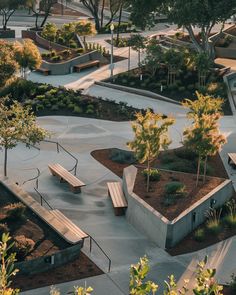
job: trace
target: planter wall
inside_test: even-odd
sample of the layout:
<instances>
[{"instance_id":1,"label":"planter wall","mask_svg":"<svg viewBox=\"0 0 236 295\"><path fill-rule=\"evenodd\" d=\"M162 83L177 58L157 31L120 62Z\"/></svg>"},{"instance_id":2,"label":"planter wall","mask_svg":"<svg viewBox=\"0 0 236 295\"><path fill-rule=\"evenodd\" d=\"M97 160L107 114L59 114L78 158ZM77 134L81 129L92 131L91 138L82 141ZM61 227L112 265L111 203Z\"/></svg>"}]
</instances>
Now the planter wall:
<instances>
[{"instance_id":1,"label":"planter wall","mask_svg":"<svg viewBox=\"0 0 236 295\"><path fill-rule=\"evenodd\" d=\"M25 274L27 275L34 274L50 270L74 260L80 255L81 247L82 249L83 242L81 241L82 242L72 246L68 248L60 251L50 256L45 256L34 259L27 261L26 261L15 263L15 267L20 270L20 274Z\"/></svg>"},{"instance_id":2,"label":"planter wall","mask_svg":"<svg viewBox=\"0 0 236 295\"><path fill-rule=\"evenodd\" d=\"M15 38L15 30L9 30L11 29L3 30L0 29L0 38Z\"/></svg>"},{"instance_id":3,"label":"planter wall","mask_svg":"<svg viewBox=\"0 0 236 295\"><path fill-rule=\"evenodd\" d=\"M31 39L33 39L31 40L36 41L36 31L28 30L22 30L22 38L28 39L26 38Z\"/></svg>"},{"instance_id":4,"label":"planter wall","mask_svg":"<svg viewBox=\"0 0 236 295\"><path fill-rule=\"evenodd\" d=\"M41 66L42 68L50 70L50 73L53 75L65 75L70 73L73 71L73 67L76 65L80 64L93 60L102 60L103 58L103 56L97 51L92 51L92 52L85 54L82 55L68 61L57 63L50 63L46 61L43 61Z\"/></svg>"},{"instance_id":5,"label":"planter wall","mask_svg":"<svg viewBox=\"0 0 236 295\"><path fill-rule=\"evenodd\" d=\"M200 200L180 214L179 216L172 221L170 221L144 201L133 192L134 185L137 172L137 168L133 166L130 166L124 169L123 178L123 189L128 203L128 207L126 213L126 217L131 224L146 235L160 247L164 249L172 247L201 224L206 218L205 213L210 208L213 198L216 202L214 207L219 207L232 197L234 192L232 181L227 179L212 191Z\"/></svg>"},{"instance_id":6,"label":"planter wall","mask_svg":"<svg viewBox=\"0 0 236 295\"><path fill-rule=\"evenodd\" d=\"M215 47L215 51L216 57L226 58L230 58L235 59L236 57L236 50L233 48L227 48L219 47Z\"/></svg>"}]
</instances>

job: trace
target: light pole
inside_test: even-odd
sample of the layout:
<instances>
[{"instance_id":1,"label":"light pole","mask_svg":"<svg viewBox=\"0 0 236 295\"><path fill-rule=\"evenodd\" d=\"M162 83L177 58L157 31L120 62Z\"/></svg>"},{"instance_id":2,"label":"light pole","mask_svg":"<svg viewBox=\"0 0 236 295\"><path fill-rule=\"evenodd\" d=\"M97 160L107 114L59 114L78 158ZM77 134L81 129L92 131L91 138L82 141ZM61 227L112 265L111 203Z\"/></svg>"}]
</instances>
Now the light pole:
<instances>
[{"instance_id":1,"label":"light pole","mask_svg":"<svg viewBox=\"0 0 236 295\"><path fill-rule=\"evenodd\" d=\"M113 43L114 39L113 41L114 31L114 24L112 23L110 27L111 33L111 52L110 67L111 72L110 75L111 79L113 80L113 72L114 68L113 57Z\"/></svg>"}]
</instances>

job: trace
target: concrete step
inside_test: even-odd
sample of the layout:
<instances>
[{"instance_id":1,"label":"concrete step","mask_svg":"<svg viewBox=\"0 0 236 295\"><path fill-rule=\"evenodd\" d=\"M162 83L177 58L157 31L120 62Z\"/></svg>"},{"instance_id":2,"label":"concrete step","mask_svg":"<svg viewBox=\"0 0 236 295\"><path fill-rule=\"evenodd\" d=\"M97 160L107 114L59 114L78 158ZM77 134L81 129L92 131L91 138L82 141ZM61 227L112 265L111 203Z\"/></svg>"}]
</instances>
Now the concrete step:
<instances>
[{"instance_id":1,"label":"concrete step","mask_svg":"<svg viewBox=\"0 0 236 295\"><path fill-rule=\"evenodd\" d=\"M56 218L70 229L74 234L78 236L82 239L87 238L88 236L88 234L84 232L69 219L60 211L57 209L55 209L50 211Z\"/></svg>"}]
</instances>

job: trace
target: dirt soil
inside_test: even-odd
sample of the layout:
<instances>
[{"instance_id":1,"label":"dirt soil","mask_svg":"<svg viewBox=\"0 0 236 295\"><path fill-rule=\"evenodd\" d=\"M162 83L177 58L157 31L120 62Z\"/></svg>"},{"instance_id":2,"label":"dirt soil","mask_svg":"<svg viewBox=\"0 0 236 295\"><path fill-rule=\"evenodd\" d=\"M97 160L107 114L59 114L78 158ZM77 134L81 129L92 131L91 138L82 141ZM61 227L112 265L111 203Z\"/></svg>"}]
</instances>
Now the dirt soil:
<instances>
[{"instance_id":1,"label":"dirt soil","mask_svg":"<svg viewBox=\"0 0 236 295\"><path fill-rule=\"evenodd\" d=\"M225 180L224 179L207 177L205 184L201 183L196 188L196 175L187 173L160 171L161 177L160 181L150 182L150 189L148 193L146 191L146 182L145 178L142 174L143 168L138 168L138 171L134 187L134 192L141 198L156 210L163 215L170 221L177 217L185 210L202 198L221 183ZM165 194L165 185L173 181L177 181L182 183L185 185L186 189L185 188L186 195L182 197L178 197L176 204L172 204L171 206L165 206L164 201L166 197Z\"/></svg>"},{"instance_id":2,"label":"dirt soil","mask_svg":"<svg viewBox=\"0 0 236 295\"><path fill-rule=\"evenodd\" d=\"M96 266L86 255L81 252L79 257L73 261L65 265L55 268L52 272L52 270L33 275L23 276L19 274L14 278L14 282L13 286L20 289L22 291L38 288L46 286L49 286L61 283L85 278L100 275L104 272Z\"/></svg>"},{"instance_id":3,"label":"dirt soil","mask_svg":"<svg viewBox=\"0 0 236 295\"><path fill-rule=\"evenodd\" d=\"M59 3L55 3L57 4L54 4L52 10L51 8L51 13L55 15L62 15L62 11L63 11L63 15L72 16L82 17L86 17L87 15L79 11L71 9L72 8L66 7L66 6Z\"/></svg>"},{"instance_id":4,"label":"dirt soil","mask_svg":"<svg viewBox=\"0 0 236 295\"><path fill-rule=\"evenodd\" d=\"M224 284L223 289L223 294L226 295L235 295L236 293L234 290L230 289L230 287L229 286L225 286Z\"/></svg>"}]
</instances>

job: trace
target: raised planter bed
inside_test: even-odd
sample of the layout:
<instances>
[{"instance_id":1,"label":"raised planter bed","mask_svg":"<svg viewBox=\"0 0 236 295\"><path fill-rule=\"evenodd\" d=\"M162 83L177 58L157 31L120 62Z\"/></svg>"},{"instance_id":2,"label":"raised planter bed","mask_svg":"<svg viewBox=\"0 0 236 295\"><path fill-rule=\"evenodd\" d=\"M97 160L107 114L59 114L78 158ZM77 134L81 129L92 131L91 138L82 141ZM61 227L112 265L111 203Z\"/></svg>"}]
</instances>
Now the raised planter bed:
<instances>
[{"instance_id":1,"label":"raised planter bed","mask_svg":"<svg viewBox=\"0 0 236 295\"><path fill-rule=\"evenodd\" d=\"M0 38L5 38L3 39L8 38L15 38L15 30L9 30L11 29L4 30L0 29Z\"/></svg>"}]
</instances>

